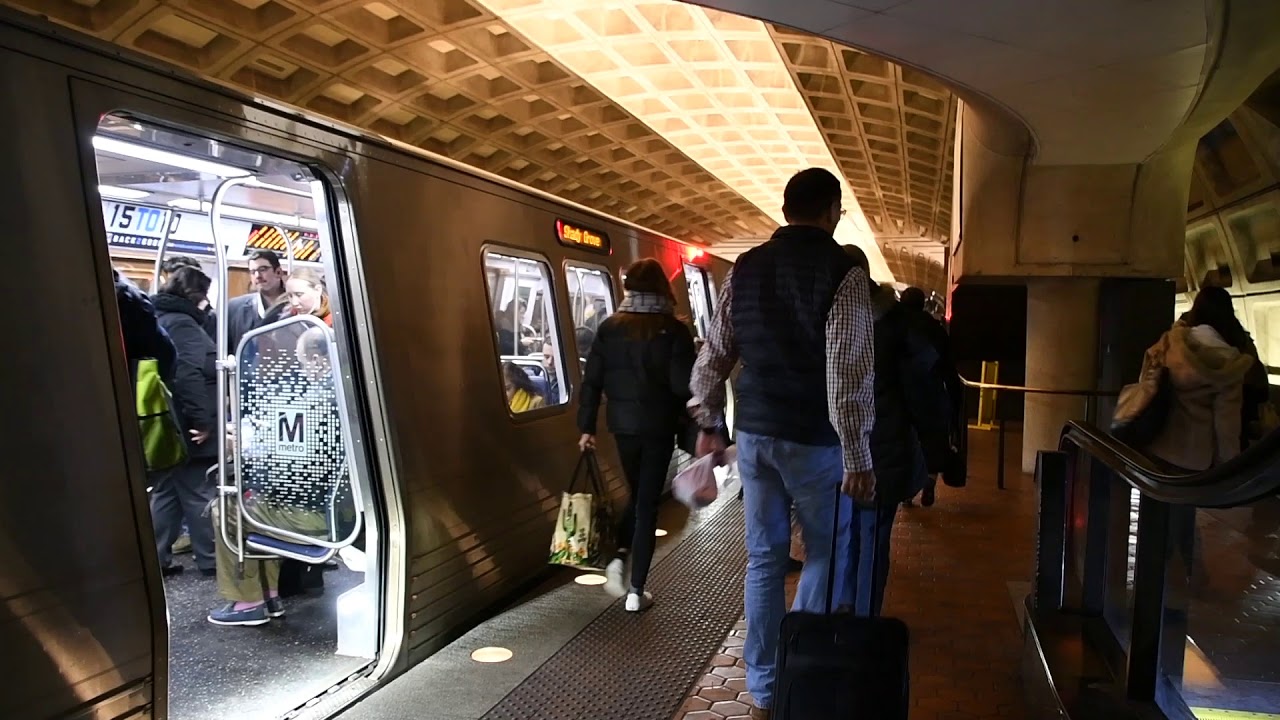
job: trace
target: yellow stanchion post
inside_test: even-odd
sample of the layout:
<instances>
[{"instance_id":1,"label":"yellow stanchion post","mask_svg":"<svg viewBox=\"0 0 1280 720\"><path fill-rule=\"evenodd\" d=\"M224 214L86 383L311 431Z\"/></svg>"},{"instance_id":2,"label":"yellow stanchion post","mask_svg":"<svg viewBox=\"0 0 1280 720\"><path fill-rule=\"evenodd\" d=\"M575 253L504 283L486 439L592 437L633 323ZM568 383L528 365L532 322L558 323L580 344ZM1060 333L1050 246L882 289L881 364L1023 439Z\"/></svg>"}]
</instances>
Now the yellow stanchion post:
<instances>
[{"instance_id":1,"label":"yellow stanchion post","mask_svg":"<svg viewBox=\"0 0 1280 720\"><path fill-rule=\"evenodd\" d=\"M969 427L974 429L985 430L991 430L997 428L996 415L997 391L993 389L981 388L979 392L978 413L977 422ZM998 384L998 371L999 365L998 361L982 361L981 382L985 384Z\"/></svg>"}]
</instances>

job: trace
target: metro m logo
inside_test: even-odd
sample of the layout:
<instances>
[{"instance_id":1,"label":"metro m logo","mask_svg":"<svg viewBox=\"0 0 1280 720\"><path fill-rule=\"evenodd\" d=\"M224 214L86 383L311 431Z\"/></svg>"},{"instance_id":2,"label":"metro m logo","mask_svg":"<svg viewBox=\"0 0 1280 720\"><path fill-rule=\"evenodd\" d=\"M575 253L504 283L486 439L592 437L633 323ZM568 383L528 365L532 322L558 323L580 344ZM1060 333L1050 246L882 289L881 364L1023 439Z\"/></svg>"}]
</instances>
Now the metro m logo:
<instances>
[{"instance_id":1,"label":"metro m logo","mask_svg":"<svg viewBox=\"0 0 1280 720\"><path fill-rule=\"evenodd\" d=\"M306 456L306 434L305 413L300 410L282 410L277 412L277 426L276 449L278 453L286 455Z\"/></svg>"}]
</instances>

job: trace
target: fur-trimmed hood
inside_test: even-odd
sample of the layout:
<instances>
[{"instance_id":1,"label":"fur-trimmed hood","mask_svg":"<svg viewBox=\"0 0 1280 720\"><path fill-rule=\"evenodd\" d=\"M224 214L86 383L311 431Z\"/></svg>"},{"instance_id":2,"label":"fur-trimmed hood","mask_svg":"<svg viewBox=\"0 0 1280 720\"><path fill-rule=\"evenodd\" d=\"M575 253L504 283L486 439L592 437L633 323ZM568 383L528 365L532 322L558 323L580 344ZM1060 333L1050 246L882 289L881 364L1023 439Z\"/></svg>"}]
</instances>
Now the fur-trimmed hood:
<instances>
[{"instance_id":1,"label":"fur-trimmed hood","mask_svg":"<svg viewBox=\"0 0 1280 720\"><path fill-rule=\"evenodd\" d=\"M1216 387L1223 387L1242 382L1255 360L1228 344L1212 327L1205 325L1190 327L1178 324L1165 335L1164 365L1184 382L1193 377L1205 385Z\"/></svg>"}]
</instances>

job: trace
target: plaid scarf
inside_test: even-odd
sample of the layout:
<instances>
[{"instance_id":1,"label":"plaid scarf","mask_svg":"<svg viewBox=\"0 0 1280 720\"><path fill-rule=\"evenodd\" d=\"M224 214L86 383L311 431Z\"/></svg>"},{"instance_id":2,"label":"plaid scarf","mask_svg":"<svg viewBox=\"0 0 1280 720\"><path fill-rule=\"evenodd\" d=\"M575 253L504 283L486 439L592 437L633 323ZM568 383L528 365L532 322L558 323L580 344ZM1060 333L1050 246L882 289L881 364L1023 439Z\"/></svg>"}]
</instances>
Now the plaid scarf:
<instances>
[{"instance_id":1,"label":"plaid scarf","mask_svg":"<svg viewBox=\"0 0 1280 720\"><path fill-rule=\"evenodd\" d=\"M673 303L665 296L660 294L626 291L623 302L618 307L618 312L626 312L648 314L674 314Z\"/></svg>"}]
</instances>

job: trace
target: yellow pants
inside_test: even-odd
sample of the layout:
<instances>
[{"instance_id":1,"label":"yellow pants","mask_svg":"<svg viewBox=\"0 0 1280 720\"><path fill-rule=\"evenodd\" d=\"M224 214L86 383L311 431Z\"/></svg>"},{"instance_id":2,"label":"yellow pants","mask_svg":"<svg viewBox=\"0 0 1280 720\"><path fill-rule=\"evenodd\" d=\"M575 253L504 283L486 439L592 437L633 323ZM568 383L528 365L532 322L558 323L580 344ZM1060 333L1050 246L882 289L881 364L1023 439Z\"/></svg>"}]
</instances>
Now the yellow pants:
<instances>
[{"instance_id":1,"label":"yellow pants","mask_svg":"<svg viewBox=\"0 0 1280 720\"><path fill-rule=\"evenodd\" d=\"M264 600L270 591L278 590L280 570L280 559L246 559L241 568L234 549L227 545L220 530L218 505L214 503L212 513L216 545L217 586L220 594L227 600L241 602L258 602ZM293 507L281 507L259 503L253 506L252 513L255 520L273 527L319 538L327 538L329 533L328 522L322 514ZM227 536L234 539L239 525L239 509L233 498L228 498L227 506L229 511ZM246 532L256 531L265 536L272 533L247 528Z\"/></svg>"}]
</instances>

